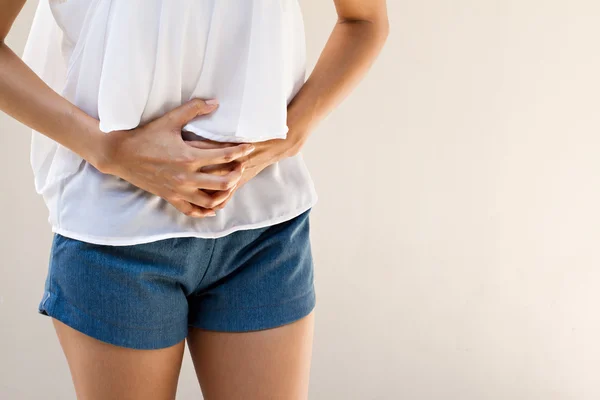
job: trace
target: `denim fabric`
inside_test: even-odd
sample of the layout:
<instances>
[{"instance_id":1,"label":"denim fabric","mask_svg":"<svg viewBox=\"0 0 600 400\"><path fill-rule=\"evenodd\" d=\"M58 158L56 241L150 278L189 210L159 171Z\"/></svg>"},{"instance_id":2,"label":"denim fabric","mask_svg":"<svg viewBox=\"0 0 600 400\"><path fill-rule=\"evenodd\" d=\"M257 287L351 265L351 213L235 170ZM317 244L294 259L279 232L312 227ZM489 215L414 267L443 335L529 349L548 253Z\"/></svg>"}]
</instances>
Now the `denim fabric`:
<instances>
[{"instance_id":1,"label":"denim fabric","mask_svg":"<svg viewBox=\"0 0 600 400\"><path fill-rule=\"evenodd\" d=\"M250 331L271 328L292 322L308 314L315 306L313 263L309 235L309 209L295 218L264 228L236 231L226 236L214 239L190 237L172 238L141 244L125 246L112 246L93 244L54 234L44 293L37 310L40 314L54 317L75 329L99 340L120 346L139 349L153 349L171 346L185 339L189 326L219 331Z\"/></svg>"}]
</instances>

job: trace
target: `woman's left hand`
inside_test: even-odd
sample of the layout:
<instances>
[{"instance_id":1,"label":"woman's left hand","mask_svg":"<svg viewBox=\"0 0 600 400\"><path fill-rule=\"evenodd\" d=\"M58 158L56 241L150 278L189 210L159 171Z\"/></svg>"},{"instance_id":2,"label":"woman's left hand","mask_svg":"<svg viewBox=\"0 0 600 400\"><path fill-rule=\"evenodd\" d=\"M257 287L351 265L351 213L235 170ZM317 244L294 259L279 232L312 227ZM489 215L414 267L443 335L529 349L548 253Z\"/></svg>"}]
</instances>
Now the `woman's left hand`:
<instances>
[{"instance_id":1,"label":"woman's left hand","mask_svg":"<svg viewBox=\"0 0 600 400\"><path fill-rule=\"evenodd\" d=\"M231 164L224 164L207 166L201 167L201 172L220 174L227 174L238 163L242 163L242 176L229 195L221 204L213 209L216 210L224 208L237 190L263 170L270 165L292 155L292 146L289 145L288 139L273 139L265 141L253 143L255 150L247 156L241 157ZM216 145L224 143L204 139L201 141L212 143ZM188 141L189 145L196 147L194 141ZM199 148L203 144L198 144Z\"/></svg>"}]
</instances>

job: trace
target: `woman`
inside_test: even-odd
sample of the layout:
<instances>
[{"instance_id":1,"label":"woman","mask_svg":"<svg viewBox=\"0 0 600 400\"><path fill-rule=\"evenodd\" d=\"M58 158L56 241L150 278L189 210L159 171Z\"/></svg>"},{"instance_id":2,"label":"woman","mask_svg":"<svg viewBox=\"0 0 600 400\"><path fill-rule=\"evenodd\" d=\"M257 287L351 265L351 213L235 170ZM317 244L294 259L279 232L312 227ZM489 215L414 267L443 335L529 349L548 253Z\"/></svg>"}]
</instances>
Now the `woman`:
<instances>
[{"instance_id":1,"label":"woman","mask_svg":"<svg viewBox=\"0 0 600 400\"><path fill-rule=\"evenodd\" d=\"M44 197L54 235L44 293L37 311L51 317L71 372L78 399L174 399L186 340L205 399L307 399L315 301L308 215L317 197L300 151L315 126L354 88L376 58L389 32L385 0L334 0L339 19L311 76L305 81L304 35L300 9L296 0L175 0L40 0L22 62L3 42L26 0L0 0L0 109L33 129L31 158L36 190Z\"/></svg>"}]
</instances>

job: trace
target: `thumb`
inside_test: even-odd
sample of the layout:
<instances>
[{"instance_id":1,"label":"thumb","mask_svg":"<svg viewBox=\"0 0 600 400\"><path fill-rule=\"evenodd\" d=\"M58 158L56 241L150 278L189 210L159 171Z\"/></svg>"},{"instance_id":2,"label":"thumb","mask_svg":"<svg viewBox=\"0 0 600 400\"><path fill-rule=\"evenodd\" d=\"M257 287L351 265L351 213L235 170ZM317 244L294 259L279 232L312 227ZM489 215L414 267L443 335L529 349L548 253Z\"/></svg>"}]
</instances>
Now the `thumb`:
<instances>
[{"instance_id":1,"label":"thumb","mask_svg":"<svg viewBox=\"0 0 600 400\"><path fill-rule=\"evenodd\" d=\"M165 114L166 119L175 125L174 127L180 128L198 116L208 114L216 109L218 105L218 101L214 99L206 100L195 98L190 100Z\"/></svg>"}]
</instances>

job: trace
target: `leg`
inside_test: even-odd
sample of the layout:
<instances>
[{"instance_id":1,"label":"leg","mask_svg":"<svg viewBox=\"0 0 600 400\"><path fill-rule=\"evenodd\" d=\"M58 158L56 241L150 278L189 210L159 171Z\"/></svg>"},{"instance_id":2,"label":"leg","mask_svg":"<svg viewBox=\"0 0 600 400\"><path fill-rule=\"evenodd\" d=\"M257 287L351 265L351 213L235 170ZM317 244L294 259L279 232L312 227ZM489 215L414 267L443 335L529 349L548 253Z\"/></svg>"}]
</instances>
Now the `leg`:
<instances>
[{"instance_id":1,"label":"leg","mask_svg":"<svg viewBox=\"0 0 600 400\"><path fill-rule=\"evenodd\" d=\"M190 327L187 339L189 349L204 397L208 400L267 400L272 399L303 400L308 398L308 388L314 327L314 311L307 316L292 323L271 329L241 333L233 332L219 332Z\"/></svg>"},{"instance_id":2,"label":"leg","mask_svg":"<svg viewBox=\"0 0 600 400\"><path fill-rule=\"evenodd\" d=\"M140 350L117 346L97 340L74 329L56 319L52 319L59 341L67 360L78 400L103 400L107 399L124 400L175 400L176 389L183 357L184 347L184 340L171 347L154 350Z\"/></svg>"},{"instance_id":3,"label":"leg","mask_svg":"<svg viewBox=\"0 0 600 400\"><path fill-rule=\"evenodd\" d=\"M197 284L196 276L203 265L191 265L185 262L192 249L204 255L206 242L186 238L168 239L130 246L109 246L92 244L55 234L51 254L44 294L37 309L40 314L52 317L53 325L68 363L78 399L91 400L102 399L127 400L131 399L170 400L175 399L176 387L181 367L187 332L188 308L185 291ZM202 257L193 257L195 262Z\"/></svg>"}]
</instances>

